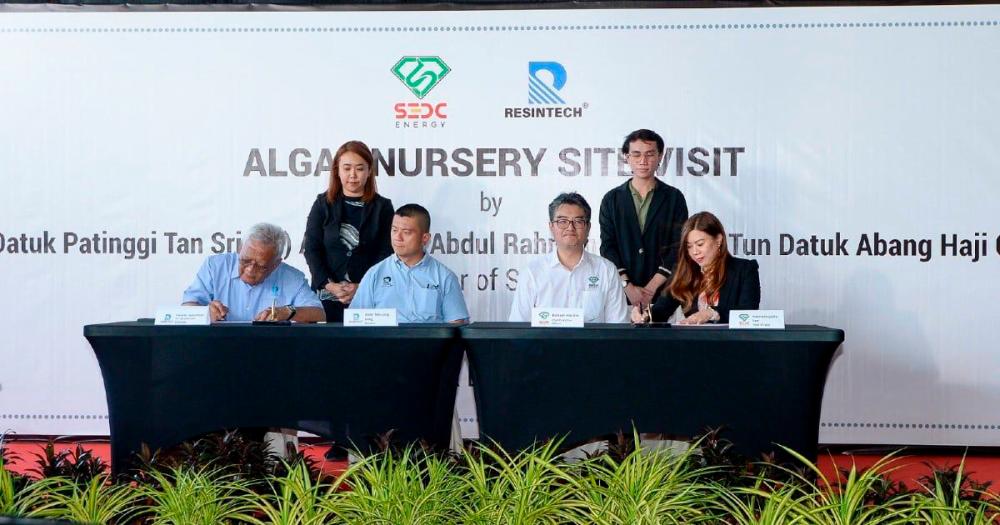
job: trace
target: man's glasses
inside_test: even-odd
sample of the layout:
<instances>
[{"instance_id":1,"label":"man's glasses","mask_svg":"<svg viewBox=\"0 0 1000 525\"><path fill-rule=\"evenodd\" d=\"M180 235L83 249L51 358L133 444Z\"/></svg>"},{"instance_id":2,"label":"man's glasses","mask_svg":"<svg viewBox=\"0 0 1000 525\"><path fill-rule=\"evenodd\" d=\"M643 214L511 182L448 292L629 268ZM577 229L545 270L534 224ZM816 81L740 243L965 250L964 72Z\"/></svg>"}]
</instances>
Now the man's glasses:
<instances>
[{"instance_id":1,"label":"man's glasses","mask_svg":"<svg viewBox=\"0 0 1000 525\"><path fill-rule=\"evenodd\" d=\"M240 258L239 262L241 269L245 269L248 267L255 272L261 272L269 270L273 264L268 264L262 265L251 259Z\"/></svg>"},{"instance_id":2,"label":"man's glasses","mask_svg":"<svg viewBox=\"0 0 1000 525\"><path fill-rule=\"evenodd\" d=\"M629 158L637 161L644 158L648 161L655 161L659 154L655 152L648 152L644 153L640 152L630 152L628 155Z\"/></svg>"},{"instance_id":3,"label":"man's glasses","mask_svg":"<svg viewBox=\"0 0 1000 525\"><path fill-rule=\"evenodd\" d=\"M564 230L570 227L570 224L576 228L584 228L589 224L589 220L585 218L577 218L573 219L563 218L559 218L551 222L554 224L560 229Z\"/></svg>"}]
</instances>

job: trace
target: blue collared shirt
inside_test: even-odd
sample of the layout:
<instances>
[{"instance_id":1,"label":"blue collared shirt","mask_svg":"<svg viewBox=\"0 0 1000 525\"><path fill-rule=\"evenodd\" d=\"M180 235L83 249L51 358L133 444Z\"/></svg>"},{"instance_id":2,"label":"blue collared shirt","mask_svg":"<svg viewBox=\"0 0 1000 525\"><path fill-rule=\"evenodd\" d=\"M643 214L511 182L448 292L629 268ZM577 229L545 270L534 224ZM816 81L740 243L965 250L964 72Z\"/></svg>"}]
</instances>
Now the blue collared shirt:
<instances>
[{"instance_id":1,"label":"blue collared shirt","mask_svg":"<svg viewBox=\"0 0 1000 525\"><path fill-rule=\"evenodd\" d=\"M322 304L308 285L302 272L283 262L259 284L251 286L240 279L239 258L237 253L226 253L208 257L203 263L191 285L184 291L182 303L193 302L203 305L217 299L229 309L226 320L233 321L252 321L258 313L274 304L278 306L291 305L297 307L313 307L322 308Z\"/></svg>"},{"instance_id":2,"label":"blue collared shirt","mask_svg":"<svg viewBox=\"0 0 1000 525\"><path fill-rule=\"evenodd\" d=\"M455 273L426 253L421 261L411 268L404 263L394 253L369 269L362 279L349 308L396 308L398 321L408 323L435 323L468 320L469 315L459 282Z\"/></svg>"}]
</instances>

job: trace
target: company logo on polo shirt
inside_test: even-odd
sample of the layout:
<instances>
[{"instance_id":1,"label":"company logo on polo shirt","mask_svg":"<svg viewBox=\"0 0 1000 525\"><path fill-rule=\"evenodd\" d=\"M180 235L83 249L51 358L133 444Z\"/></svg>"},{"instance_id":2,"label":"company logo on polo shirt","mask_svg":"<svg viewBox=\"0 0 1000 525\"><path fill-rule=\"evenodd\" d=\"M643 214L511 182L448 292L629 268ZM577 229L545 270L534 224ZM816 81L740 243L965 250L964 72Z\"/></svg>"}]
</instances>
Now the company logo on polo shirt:
<instances>
[{"instance_id":1,"label":"company logo on polo shirt","mask_svg":"<svg viewBox=\"0 0 1000 525\"><path fill-rule=\"evenodd\" d=\"M591 288L595 288L599 287L599 277L597 276L590 276L588 279L589 284L588 287Z\"/></svg>"},{"instance_id":2,"label":"company logo on polo shirt","mask_svg":"<svg viewBox=\"0 0 1000 525\"><path fill-rule=\"evenodd\" d=\"M530 61L528 65L528 86L527 93L528 107L504 107L504 117L510 119L545 118L581 118L585 109L590 105L585 102L578 106L568 105L562 92L567 83L568 76L566 68L560 62L550 61Z\"/></svg>"},{"instance_id":3,"label":"company logo on polo shirt","mask_svg":"<svg viewBox=\"0 0 1000 525\"><path fill-rule=\"evenodd\" d=\"M391 287L392 285L392 280L391 276L384 276L382 282L383 280L383 286L386 287Z\"/></svg>"},{"instance_id":4,"label":"company logo on polo shirt","mask_svg":"<svg viewBox=\"0 0 1000 525\"><path fill-rule=\"evenodd\" d=\"M431 101L423 100L443 79L452 69L438 56L404 56L391 68L391 72L421 101L404 101L395 103L393 107L395 116L396 128L405 129L437 128L445 125L447 102Z\"/></svg>"}]
</instances>

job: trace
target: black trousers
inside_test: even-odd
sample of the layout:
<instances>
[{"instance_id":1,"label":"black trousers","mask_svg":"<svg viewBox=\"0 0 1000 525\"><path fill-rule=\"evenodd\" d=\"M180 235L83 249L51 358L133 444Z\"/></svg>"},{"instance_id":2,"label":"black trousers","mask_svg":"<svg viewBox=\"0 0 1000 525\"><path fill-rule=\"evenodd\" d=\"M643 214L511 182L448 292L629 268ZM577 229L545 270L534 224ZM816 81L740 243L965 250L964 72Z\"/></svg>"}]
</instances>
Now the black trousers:
<instances>
[{"instance_id":1,"label":"black trousers","mask_svg":"<svg viewBox=\"0 0 1000 525\"><path fill-rule=\"evenodd\" d=\"M348 306L336 300L323 300L322 304L324 308L326 316L326 321L329 323L343 323L344 311Z\"/></svg>"}]
</instances>

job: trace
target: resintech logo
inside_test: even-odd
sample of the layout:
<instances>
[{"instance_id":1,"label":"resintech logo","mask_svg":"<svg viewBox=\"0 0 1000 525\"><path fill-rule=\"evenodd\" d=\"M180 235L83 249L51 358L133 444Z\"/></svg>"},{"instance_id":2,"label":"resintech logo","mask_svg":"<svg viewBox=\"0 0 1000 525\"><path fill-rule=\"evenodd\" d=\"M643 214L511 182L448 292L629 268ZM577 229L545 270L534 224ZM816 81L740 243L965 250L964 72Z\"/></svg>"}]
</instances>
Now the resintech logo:
<instances>
[{"instance_id":1,"label":"resintech logo","mask_svg":"<svg viewBox=\"0 0 1000 525\"><path fill-rule=\"evenodd\" d=\"M579 105L571 105L566 103L565 96L562 92L567 83L567 70L561 63L553 61L530 61L528 65L528 84L527 95L528 107L504 107L504 119L545 119L582 118L589 104L585 102Z\"/></svg>"}]
</instances>

